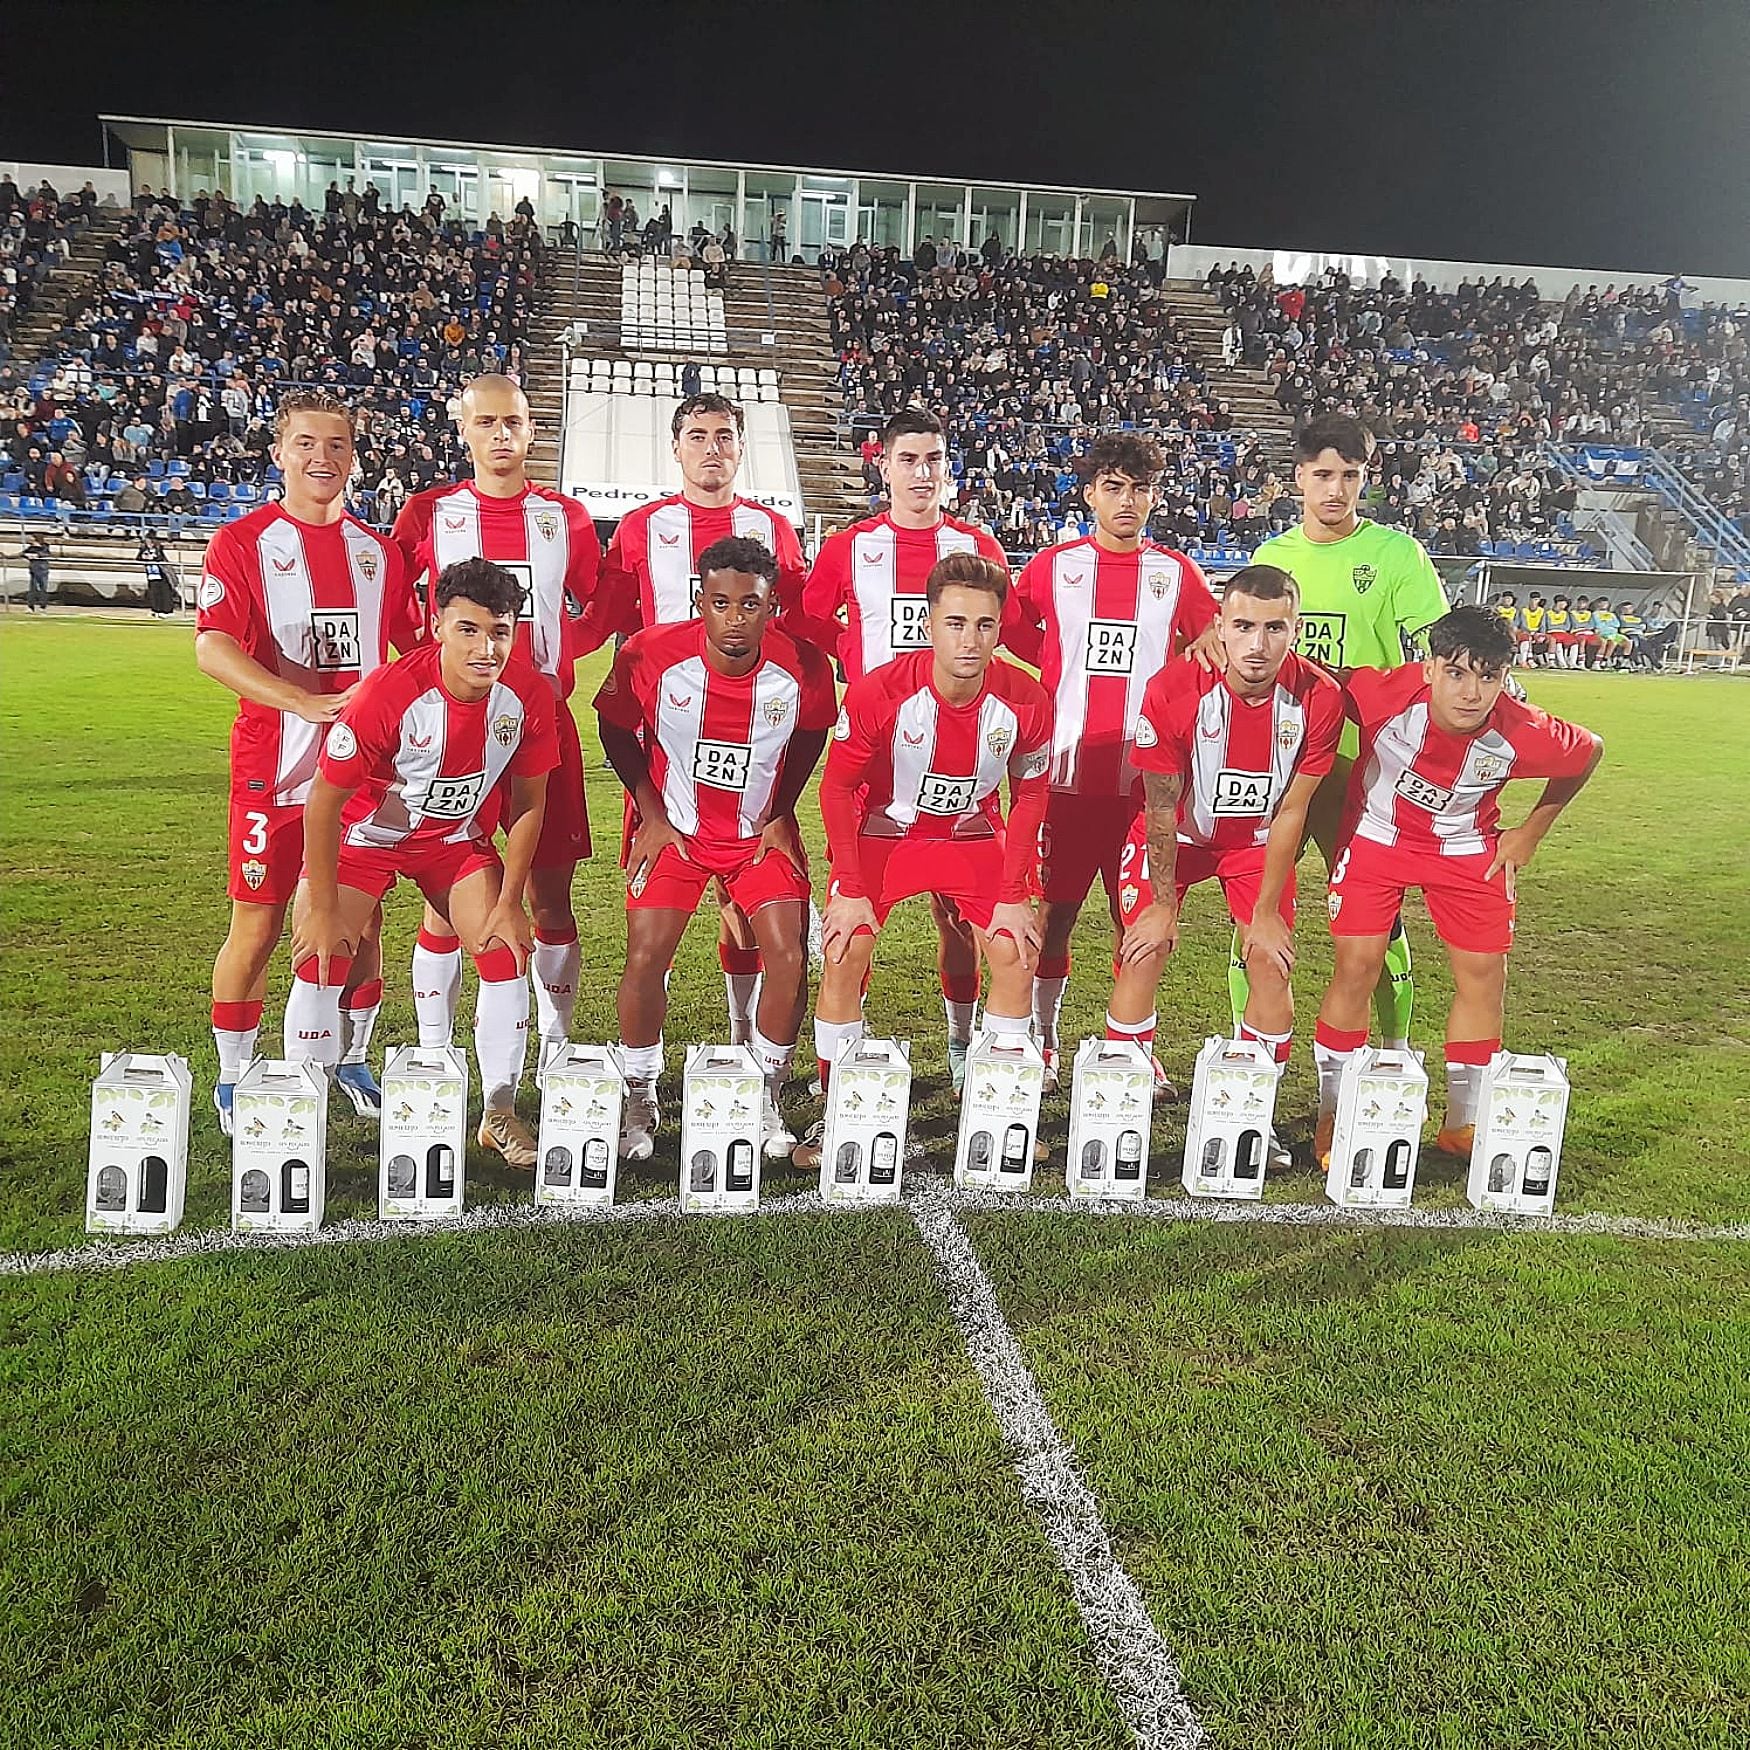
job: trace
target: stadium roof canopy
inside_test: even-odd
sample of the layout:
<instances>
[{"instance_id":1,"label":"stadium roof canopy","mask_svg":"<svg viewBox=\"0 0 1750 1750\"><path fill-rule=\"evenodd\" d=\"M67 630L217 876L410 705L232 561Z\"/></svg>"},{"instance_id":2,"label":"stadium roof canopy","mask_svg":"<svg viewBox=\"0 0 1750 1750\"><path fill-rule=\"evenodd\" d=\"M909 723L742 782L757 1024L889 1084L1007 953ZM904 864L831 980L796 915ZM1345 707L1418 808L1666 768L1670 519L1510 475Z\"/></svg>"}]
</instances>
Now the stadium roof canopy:
<instances>
[{"instance_id":1,"label":"stadium roof canopy","mask_svg":"<svg viewBox=\"0 0 1750 1750\"><path fill-rule=\"evenodd\" d=\"M1109 239L1127 256L1139 241L1158 257L1168 237L1188 241L1193 195L685 159L297 130L186 120L105 115L106 134L127 150L133 186L167 187L180 198L217 187L245 205L259 195L319 206L331 182L375 183L387 206L421 205L435 189L449 210L482 222L494 211L505 217L526 196L546 227L572 220L586 232L597 224L610 193L635 202L642 220L668 203L677 230L731 227L743 245L766 245L776 216L784 220L787 251L808 255L857 240L910 251L925 236L975 248L993 233L1009 248L1073 255L1094 254Z\"/></svg>"}]
</instances>

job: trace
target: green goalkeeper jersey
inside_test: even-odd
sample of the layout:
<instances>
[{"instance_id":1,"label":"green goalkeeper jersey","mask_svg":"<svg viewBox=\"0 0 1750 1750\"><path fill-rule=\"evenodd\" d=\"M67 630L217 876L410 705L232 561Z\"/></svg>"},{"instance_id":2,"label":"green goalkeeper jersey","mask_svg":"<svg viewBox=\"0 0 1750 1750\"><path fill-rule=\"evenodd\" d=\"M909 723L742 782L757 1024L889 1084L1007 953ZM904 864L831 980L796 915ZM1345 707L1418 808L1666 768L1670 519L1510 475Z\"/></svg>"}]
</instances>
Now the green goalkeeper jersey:
<instances>
[{"instance_id":1,"label":"green goalkeeper jersey","mask_svg":"<svg viewBox=\"0 0 1750 1750\"><path fill-rule=\"evenodd\" d=\"M1252 562L1272 565L1293 575L1300 591L1300 626L1298 651L1333 668L1396 667L1406 659L1405 643L1447 612L1448 604L1437 570L1419 542L1406 532L1363 519L1349 536L1337 542L1313 542L1300 527L1263 542Z\"/></svg>"}]
</instances>

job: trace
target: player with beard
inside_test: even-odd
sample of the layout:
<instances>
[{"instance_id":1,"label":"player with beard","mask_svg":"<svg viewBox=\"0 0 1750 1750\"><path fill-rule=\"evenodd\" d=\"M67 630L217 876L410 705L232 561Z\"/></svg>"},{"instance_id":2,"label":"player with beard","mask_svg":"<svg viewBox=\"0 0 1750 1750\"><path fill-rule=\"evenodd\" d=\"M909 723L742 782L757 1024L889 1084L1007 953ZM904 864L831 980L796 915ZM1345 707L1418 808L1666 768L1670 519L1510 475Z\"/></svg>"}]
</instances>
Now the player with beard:
<instances>
[{"instance_id":1,"label":"player with beard","mask_svg":"<svg viewBox=\"0 0 1750 1750\"><path fill-rule=\"evenodd\" d=\"M794 612L800 601L805 571L796 530L785 517L736 493L735 483L744 459L745 415L740 405L717 393L698 393L679 402L671 421L672 452L682 475L682 490L629 512L616 529L603 566L600 587L579 631L590 649L609 635L624 636L655 625L684 621L695 616L702 554L729 537L758 540L773 555L777 566L772 603L774 617ZM760 949L748 918L730 901L721 881L713 883L720 910L719 960L724 975L731 1043L748 1043L753 1035L757 984L762 968Z\"/></svg>"},{"instance_id":2,"label":"player with beard","mask_svg":"<svg viewBox=\"0 0 1750 1750\"><path fill-rule=\"evenodd\" d=\"M926 410L906 407L891 417L883 428L880 472L889 494L889 509L828 537L816 558L803 595L804 634L837 655L852 684L898 659L930 648L928 581L937 564L955 554L978 554L1007 575L1007 557L990 532L946 516L943 506L952 479L945 433L939 418ZM974 930L940 894L932 894L931 905L938 931L938 969L946 1016L948 1062L957 1088L963 1076L979 991L979 950ZM1001 602L1004 639L1019 625L1015 602Z\"/></svg>"},{"instance_id":3,"label":"player with beard","mask_svg":"<svg viewBox=\"0 0 1750 1750\"><path fill-rule=\"evenodd\" d=\"M808 870L793 811L834 726L837 704L830 665L816 648L796 644L771 623L777 563L761 541L731 536L704 550L695 619L645 628L626 642L595 700L604 750L637 805L638 825L627 857L627 956L619 991L621 1054L629 1088L619 1149L627 1159L649 1158L657 1125L668 967L708 882L718 881L749 922L763 957L764 973L750 1046L762 1066L764 1149L770 1158L788 1157L795 1144L779 1108L806 1002Z\"/></svg>"}]
</instances>

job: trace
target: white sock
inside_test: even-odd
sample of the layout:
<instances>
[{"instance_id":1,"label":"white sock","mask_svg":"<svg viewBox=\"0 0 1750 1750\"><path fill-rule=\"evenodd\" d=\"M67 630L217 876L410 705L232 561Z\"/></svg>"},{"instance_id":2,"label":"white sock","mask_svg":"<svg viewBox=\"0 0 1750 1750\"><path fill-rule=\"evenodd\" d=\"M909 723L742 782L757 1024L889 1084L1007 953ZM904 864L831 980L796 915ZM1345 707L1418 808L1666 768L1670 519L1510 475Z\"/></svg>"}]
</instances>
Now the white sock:
<instances>
[{"instance_id":1,"label":"white sock","mask_svg":"<svg viewBox=\"0 0 1750 1750\"><path fill-rule=\"evenodd\" d=\"M343 1009L344 1047L340 1061L344 1064L362 1064L368 1062L368 1053L381 1005L379 1001L364 1007Z\"/></svg>"},{"instance_id":2,"label":"white sock","mask_svg":"<svg viewBox=\"0 0 1750 1750\"><path fill-rule=\"evenodd\" d=\"M1050 978L1035 976L1032 989L1032 1008L1036 1035L1044 1049L1056 1050L1058 1046L1058 1025L1068 979L1066 975Z\"/></svg>"},{"instance_id":3,"label":"white sock","mask_svg":"<svg viewBox=\"0 0 1750 1750\"><path fill-rule=\"evenodd\" d=\"M814 1023L814 1036L817 1061L822 1080L826 1081L834 1064L847 1043L859 1042L864 1035L865 1024L862 1018L847 1022L829 1022L817 1018Z\"/></svg>"},{"instance_id":4,"label":"white sock","mask_svg":"<svg viewBox=\"0 0 1750 1750\"><path fill-rule=\"evenodd\" d=\"M760 1063L765 1080L774 1092L789 1076L795 1052L795 1042L782 1044L769 1040L755 1027L749 1041L752 1051Z\"/></svg>"},{"instance_id":5,"label":"white sock","mask_svg":"<svg viewBox=\"0 0 1750 1750\"><path fill-rule=\"evenodd\" d=\"M729 1024L730 1044L750 1044L754 1035L758 996L762 975L724 972Z\"/></svg>"},{"instance_id":6,"label":"white sock","mask_svg":"<svg viewBox=\"0 0 1750 1750\"><path fill-rule=\"evenodd\" d=\"M338 1063L341 1049L341 989L338 985L320 986L301 977L293 978L286 1006L283 1037L285 1056L290 1061L312 1061L331 1071Z\"/></svg>"},{"instance_id":7,"label":"white sock","mask_svg":"<svg viewBox=\"0 0 1750 1750\"><path fill-rule=\"evenodd\" d=\"M448 952L437 952L425 945L423 930L412 955L412 982L420 1045L426 1048L447 1047L453 1043L454 1021L461 988L462 956L459 939Z\"/></svg>"},{"instance_id":8,"label":"white sock","mask_svg":"<svg viewBox=\"0 0 1750 1750\"><path fill-rule=\"evenodd\" d=\"M1010 1017L997 1014L990 1011L987 1004L983 1018L984 1031L991 1036L1006 1038L1026 1038L1031 1034L1032 1016Z\"/></svg>"},{"instance_id":9,"label":"white sock","mask_svg":"<svg viewBox=\"0 0 1750 1750\"><path fill-rule=\"evenodd\" d=\"M624 1074L628 1082L648 1083L653 1089L662 1074L664 1047L660 1038L654 1045L633 1047L621 1044L618 1049Z\"/></svg>"},{"instance_id":10,"label":"white sock","mask_svg":"<svg viewBox=\"0 0 1750 1750\"><path fill-rule=\"evenodd\" d=\"M259 1026L246 1030L212 1029L219 1062L218 1080L222 1083L235 1084L253 1057L259 1032Z\"/></svg>"},{"instance_id":11,"label":"white sock","mask_svg":"<svg viewBox=\"0 0 1750 1750\"><path fill-rule=\"evenodd\" d=\"M1319 1084L1319 1112L1321 1116L1336 1111L1339 1084L1344 1069L1354 1054L1352 1050L1337 1050L1314 1039L1314 1054Z\"/></svg>"},{"instance_id":12,"label":"white sock","mask_svg":"<svg viewBox=\"0 0 1750 1750\"><path fill-rule=\"evenodd\" d=\"M474 1037L484 1105L488 1110L511 1107L524 1065L530 1001L527 977L520 976L500 981L483 979L479 982Z\"/></svg>"},{"instance_id":13,"label":"white sock","mask_svg":"<svg viewBox=\"0 0 1750 1750\"><path fill-rule=\"evenodd\" d=\"M538 1033L544 1044L569 1037L575 1007L581 963L581 948L575 934L568 942L549 942L536 937L529 965L533 976Z\"/></svg>"},{"instance_id":14,"label":"white sock","mask_svg":"<svg viewBox=\"0 0 1750 1750\"><path fill-rule=\"evenodd\" d=\"M943 1003L947 1024L948 1038L954 1043L969 1044L972 1036L977 1008L977 1002L959 1002L944 997Z\"/></svg>"},{"instance_id":15,"label":"white sock","mask_svg":"<svg viewBox=\"0 0 1750 1750\"><path fill-rule=\"evenodd\" d=\"M1446 1064L1447 1098L1445 1128L1456 1130L1474 1124L1484 1076L1488 1065L1456 1063L1449 1060Z\"/></svg>"}]
</instances>

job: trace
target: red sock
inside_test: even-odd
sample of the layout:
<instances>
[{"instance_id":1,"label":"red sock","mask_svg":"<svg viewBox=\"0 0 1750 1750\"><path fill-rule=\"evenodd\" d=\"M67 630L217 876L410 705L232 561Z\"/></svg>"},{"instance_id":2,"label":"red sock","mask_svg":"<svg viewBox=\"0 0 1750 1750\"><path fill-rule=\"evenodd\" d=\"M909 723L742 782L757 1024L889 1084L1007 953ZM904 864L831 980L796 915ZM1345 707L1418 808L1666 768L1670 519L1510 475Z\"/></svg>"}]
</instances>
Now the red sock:
<instances>
[{"instance_id":1,"label":"red sock","mask_svg":"<svg viewBox=\"0 0 1750 1750\"><path fill-rule=\"evenodd\" d=\"M346 997L345 1006L350 1010L363 1010L377 1007L381 1003L383 992L383 983L380 977L359 985Z\"/></svg>"},{"instance_id":2,"label":"red sock","mask_svg":"<svg viewBox=\"0 0 1750 1750\"><path fill-rule=\"evenodd\" d=\"M264 1005L261 1000L239 1002L212 1002L211 1023L214 1029L239 1032L249 1032L258 1030Z\"/></svg>"},{"instance_id":3,"label":"red sock","mask_svg":"<svg viewBox=\"0 0 1750 1750\"><path fill-rule=\"evenodd\" d=\"M429 953L440 954L456 953L460 951L460 942L456 936L441 936L433 933L422 925L417 933L416 946Z\"/></svg>"},{"instance_id":4,"label":"red sock","mask_svg":"<svg viewBox=\"0 0 1750 1750\"><path fill-rule=\"evenodd\" d=\"M718 949L721 969L728 975L751 976L759 974L763 969L759 948L743 948L720 940Z\"/></svg>"},{"instance_id":5,"label":"red sock","mask_svg":"<svg viewBox=\"0 0 1750 1750\"><path fill-rule=\"evenodd\" d=\"M1279 1066L1289 1063L1292 1039L1292 1029L1280 1035L1266 1033L1253 1028L1242 1021L1238 1029L1238 1038L1265 1044L1271 1049L1275 1061Z\"/></svg>"},{"instance_id":6,"label":"red sock","mask_svg":"<svg viewBox=\"0 0 1750 1750\"><path fill-rule=\"evenodd\" d=\"M474 957L476 969L482 981L500 983L517 979L518 975L515 955L511 949L502 945L497 947L487 948Z\"/></svg>"},{"instance_id":7,"label":"red sock","mask_svg":"<svg viewBox=\"0 0 1750 1750\"><path fill-rule=\"evenodd\" d=\"M329 960L327 986L339 989L344 987L351 973L351 959L335 956ZM313 985L319 984L317 957L312 953L295 970L295 978Z\"/></svg>"},{"instance_id":8,"label":"red sock","mask_svg":"<svg viewBox=\"0 0 1750 1750\"><path fill-rule=\"evenodd\" d=\"M1157 1017L1152 1013L1142 1021L1134 1023L1116 1021L1109 1012L1106 1017L1105 1036L1108 1040L1134 1042L1147 1051L1151 1050L1156 1031Z\"/></svg>"},{"instance_id":9,"label":"red sock","mask_svg":"<svg viewBox=\"0 0 1750 1750\"><path fill-rule=\"evenodd\" d=\"M1071 971L1071 956L1066 952L1063 956L1041 956L1037 962L1034 971L1035 977L1040 979L1067 978Z\"/></svg>"},{"instance_id":10,"label":"red sock","mask_svg":"<svg viewBox=\"0 0 1750 1750\"><path fill-rule=\"evenodd\" d=\"M970 974L940 974L940 982L944 999L949 1002L968 1004L977 1004L980 984L979 974L976 970Z\"/></svg>"}]
</instances>

